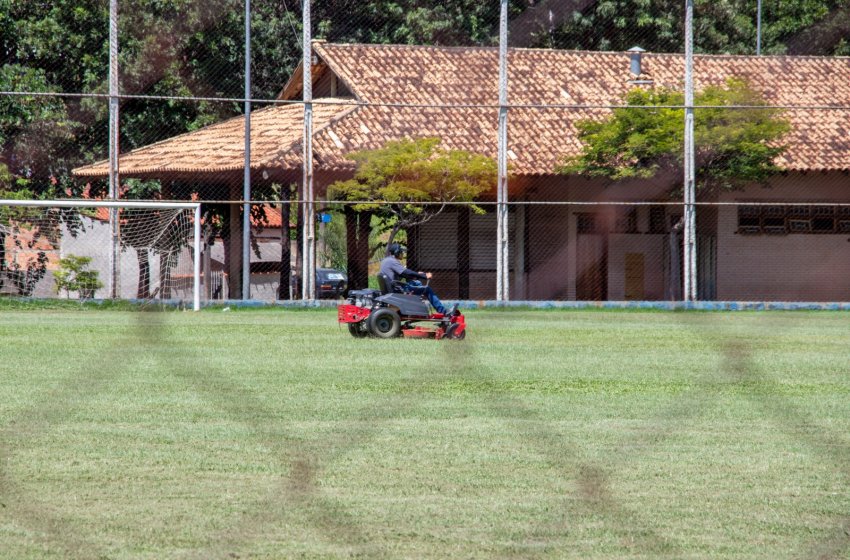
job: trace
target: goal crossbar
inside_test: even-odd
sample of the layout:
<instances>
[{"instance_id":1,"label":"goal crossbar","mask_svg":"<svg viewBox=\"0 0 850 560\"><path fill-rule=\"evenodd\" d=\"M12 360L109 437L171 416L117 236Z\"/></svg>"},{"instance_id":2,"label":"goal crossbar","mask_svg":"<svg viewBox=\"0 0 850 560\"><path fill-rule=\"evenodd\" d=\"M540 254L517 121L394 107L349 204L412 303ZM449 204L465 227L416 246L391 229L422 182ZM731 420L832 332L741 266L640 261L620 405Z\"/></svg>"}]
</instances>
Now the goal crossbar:
<instances>
[{"instance_id":1,"label":"goal crossbar","mask_svg":"<svg viewBox=\"0 0 850 560\"><path fill-rule=\"evenodd\" d=\"M157 201L147 202L142 201L90 200L69 200L65 199L53 200L32 200L0 199L0 207L6 206L29 207L62 208L108 208L131 209L173 209L192 210L193 217L193 310L200 311L200 280L201 246L201 202L161 202Z\"/></svg>"}]
</instances>

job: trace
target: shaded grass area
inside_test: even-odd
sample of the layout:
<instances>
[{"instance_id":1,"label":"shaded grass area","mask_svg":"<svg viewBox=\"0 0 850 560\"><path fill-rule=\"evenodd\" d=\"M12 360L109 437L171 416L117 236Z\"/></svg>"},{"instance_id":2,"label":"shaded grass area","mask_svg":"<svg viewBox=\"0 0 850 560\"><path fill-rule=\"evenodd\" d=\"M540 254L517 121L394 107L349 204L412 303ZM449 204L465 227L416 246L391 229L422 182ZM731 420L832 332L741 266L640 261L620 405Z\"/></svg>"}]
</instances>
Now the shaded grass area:
<instances>
[{"instance_id":1,"label":"shaded grass area","mask_svg":"<svg viewBox=\"0 0 850 560\"><path fill-rule=\"evenodd\" d=\"M336 324L334 310L250 310L148 313L62 309L36 311L5 309L0 318L0 544L9 558L778 558L846 558L850 552L850 405L850 315L829 312L691 313L564 311L470 311L470 334L465 342L355 340Z\"/></svg>"}]
</instances>

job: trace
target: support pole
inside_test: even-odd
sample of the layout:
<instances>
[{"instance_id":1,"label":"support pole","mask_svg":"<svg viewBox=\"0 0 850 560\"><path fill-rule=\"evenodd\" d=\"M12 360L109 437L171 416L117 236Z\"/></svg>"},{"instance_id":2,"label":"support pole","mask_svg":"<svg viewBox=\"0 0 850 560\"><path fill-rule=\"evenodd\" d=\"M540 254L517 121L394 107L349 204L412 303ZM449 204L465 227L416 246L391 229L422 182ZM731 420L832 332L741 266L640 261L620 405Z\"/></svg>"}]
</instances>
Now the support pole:
<instances>
[{"instance_id":1,"label":"support pole","mask_svg":"<svg viewBox=\"0 0 850 560\"><path fill-rule=\"evenodd\" d=\"M696 279L696 227L695 204L695 160L694 129L694 93L693 70L693 0L686 0L685 27L686 36L685 47L685 106L684 157L684 239L683 255L684 281L683 299L688 302L697 300Z\"/></svg>"},{"instance_id":2,"label":"support pole","mask_svg":"<svg viewBox=\"0 0 850 560\"><path fill-rule=\"evenodd\" d=\"M498 134L498 173L497 196L497 287L496 300L505 301L509 300L509 260L508 215L507 155L507 134L508 104L507 83L508 13L508 0L501 0L500 21L499 66L499 111Z\"/></svg>"},{"instance_id":3,"label":"support pole","mask_svg":"<svg viewBox=\"0 0 850 560\"><path fill-rule=\"evenodd\" d=\"M302 276L303 290L302 299L307 300L315 300L315 219L313 177L312 142L313 113L312 92L312 54L310 0L303 0L302 12L303 16L303 89L304 117L302 203L304 207L303 216L303 265Z\"/></svg>"},{"instance_id":4,"label":"support pole","mask_svg":"<svg viewBox=\"0 0 850 560\"><path fill-rule=\"evenodd\" d=\"M113 200L117 200L120 195L119 154L119 133L118 40L118 17L117 0L110 0L109 43L109 190L108 197ZM110 286L109 291L111 299L118 299L120 295L120 223L118 217L118 208L109 208L109 220L111 241L110 264Z\"/></svg>"},{"instance_id":5,"label":"support pole","mask_svg":"<svg viewBox=\"0 0 850 560\"><path fill-rule=\"evenodd\" d=\"M758 0L757 5L757 30L756 51L756 55L761 55L761 28L762 0Z\"/></svg>"},{"instance_id":6,"label":"support pole","mask_svg":"<svg viewBox=\"0 0 850 560\"><path fill-rule=\"evenodd\" d=\"M245 136L243 188L242 267L242 300L250 300L250 238L251 232L250 209L251 191L251 171L250 167L251 155L251 27L251 0L245 0L245 43L244 47L245 53L245 73L244 88L245 96L244 113L244 132Z\"/></svg>"},{"instance_id":7,"label":"support pole","mask_svg":"<svg viewBox=\"0 0 850 560\"><path fill-rule=\"evenodd\" d=\"M200 278L201 256L201 206L199 203L194 210L194 235L193 239L194 243L193 283L193 311L200 311Z\"/></svg>"}]
</instances>

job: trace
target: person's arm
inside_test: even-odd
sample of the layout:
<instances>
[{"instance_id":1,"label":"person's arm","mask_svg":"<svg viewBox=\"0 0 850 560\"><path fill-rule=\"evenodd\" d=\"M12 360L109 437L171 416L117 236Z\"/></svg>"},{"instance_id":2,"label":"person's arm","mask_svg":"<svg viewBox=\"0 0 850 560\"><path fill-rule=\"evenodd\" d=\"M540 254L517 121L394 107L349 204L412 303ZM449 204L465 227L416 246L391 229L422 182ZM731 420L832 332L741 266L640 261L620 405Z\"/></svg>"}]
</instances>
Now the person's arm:
<instances>
[{"instance_id":1,"label":"person's arm","mask_svg":"<svg viewBox=\"0 0 850 560\"><path fill-rule=\"evenodd\" d=\"M419 279L424 280L431 277L430 273L424 273L415 271L407 268L400 262L397 260L393 259L387 261L387 265L392 271L394 279L397 281L403 278L406 279Z\"/></svg>"},{"instance_id":2,"label":"person's arm","mask_svg":"<svg viewBox=\"0 0 850 560\"><path fill-rule=\"evenodd\" d=\"M430 277L427 273L418 272L410 269L405 268L399 275L407 279L419 279L424 280Z\"/></svg>"}]
</instances>

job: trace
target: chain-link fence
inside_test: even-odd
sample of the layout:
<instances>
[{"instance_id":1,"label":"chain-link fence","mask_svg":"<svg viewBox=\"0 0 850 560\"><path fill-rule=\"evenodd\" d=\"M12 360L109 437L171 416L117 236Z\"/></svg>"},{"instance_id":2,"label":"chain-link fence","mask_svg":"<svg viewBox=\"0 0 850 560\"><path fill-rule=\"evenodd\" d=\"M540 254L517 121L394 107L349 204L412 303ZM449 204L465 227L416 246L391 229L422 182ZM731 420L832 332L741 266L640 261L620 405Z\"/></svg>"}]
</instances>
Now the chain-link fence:
<instances>
[{"instance_id":1,"label":"chain-link fence","mask_svg":"<svg viewBox=\"0 0 850 560\"><path fill-rule=\"evenodd\" d=\"M350 288L377 287L376 274L391 242L407 246L406 267L434 273L429 283L443 300L579 301L849 301L850 201L850 65L845 1L758 2L595 0L314 0L0 1L0 197L201 201L201 256L185 247L194 216L144 227L134 242L121 216L89 211L43 227L64 235L39 237L35 219L0 201L0 295L52 295L62 258L92 256L103 280L120 277L121 297L156 298L189 291L184 277L199 264L202 300L339 298ZM744 316L738 325L722 314L683 314L644 335L648 316L614 317L545 316L533 328L481 315L464 344L403 349L413 366L394 381L364 375L373 365L343 353L339 376L322 361L342 347L315 336L326 315L286 332L273 317L267 334L226 357L212 338L185 338L160 316L147 317L110 352L90 328L81 338L94 340L84 373L50 368L41 400L8 399L1 479L11 545L53 554L104 556L145 550L152 530L183 556L281 556L275 544L287 539L295 555L310 555L301 541L322 540L327 556L428 556L433 543L481 557L554 557L592 555L690 556L731 554L845 557L848 551L846 406L842 406L841 317ZM160 425L147 448L94 431L94 409L107 400L119 407L107 434L135 435L120 413L136 407L110 386L145 395L140 433ZM465 462L476 477L445 482L439 470L412 485L386 457L411 452L410 471L423 469L417 451L437 448L440 467ZM28 375L44 368L41 347L62 348L37 326L10 341L10 366ZM103 542L68 528L64 506L104 520L162 512L136 534L97 524ZM23 445L40 437L65 442L75 427L110 447L49 456ZM162 487L148 483L180 468L209 483L223 517L210 521L194 505L207 499L176 477ZM404 489L394 495L384 480L373 486L374 509L349 506L340 491L366 471ZM144 469L108 478L126 509L96 509L94 460L114 474L130 464ZM82 491L39 499L50 473L78 475ZM169 461L157 451L192 447L204 441L203 462ZM136 502L131 473L157 497L150 510ZM398 346L373 347L378 369L399 359ZM434 429L400 443L398 426L430 424ZM264 359L243 379L235 365L249 353ZM183 526L190 517L204 542L163 529ZM413 500L436 525L407 523ZM481 532L454 531L485 508ZM476 498L447 516L439 503L466 500L471 488ZM91 286L76 284L56 295L91 297ZM179 415L175 410L195 401L212 413ZM269 476L266 490L244 476L247 469ZM225 335L246 330L236 322L211 326ZM463 400L449 407L432 397L460 392ZM341 461L352 465L349 480L328 469ZM43 464L45 471L19 470L18 458ZM157 378L133 379L134 367L157 371ZM508 473L520 480L515 494L503 492ZM374 447L375 464L350 452ZM539 466L540 478L524 480L526 464ZM535 347L536 328L553 332ZM110 261L132 267L110 272Z\"/></svg>"},{"instance_id":2,"label":"chain-link fence","mask_svg":"<svg viewBox=\"0 0 850 560\"><path fill-rule=\"evenodd\" d=\"M848 9L834 0L789 6L734 2L722 10L709 3L553 2L448 1L379 3L237 1L137 2L12 3L3 19L0 131L3 197L199 200L204 203L206 278L220 278L204 292L210 298L286 299L337 296L348 288L368 285L390 237L410 245L409 266L434 272L434 286L451 299L554 300L738 300L848 301L846 271L850 218L846 185L850 159L850 64L842 28ZM110 160L110 136L115 136L120 157Z\"/></svg>"}]
</instances>

